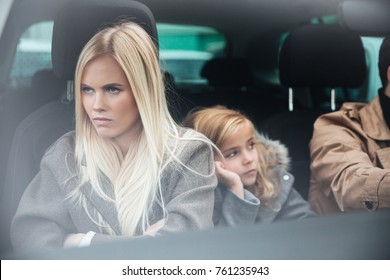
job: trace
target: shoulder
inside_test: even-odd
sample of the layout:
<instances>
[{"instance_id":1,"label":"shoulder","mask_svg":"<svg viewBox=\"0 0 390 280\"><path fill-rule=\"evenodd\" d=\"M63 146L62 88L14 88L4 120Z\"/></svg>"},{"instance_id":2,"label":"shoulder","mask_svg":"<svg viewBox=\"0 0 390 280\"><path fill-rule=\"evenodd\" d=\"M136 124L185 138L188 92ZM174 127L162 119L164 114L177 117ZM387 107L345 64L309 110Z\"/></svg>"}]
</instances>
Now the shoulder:
<instances>
[{"instance_id":1,"label":"shoulder","mask_svg":"<svg viewBox=\"0 0 390 280\"><path fill-rule=\"evenodd\" d=\"M284 213L282 215L286 217L297 218L301 218L306 217L315 216L314 212L312 211L308 202L301 196L297 190L293 187L294 179L293 175L285 171L281 171L280 174L281 186L278 195L273 203L277 207Z\"/></svg>"},{"instance_id":2,"label":"shoulder","mask_svg":"<svg viewBox=\"0 0 390 280\"><path fill-rule=\"evenodd\" d=\"M289 153L288 152L288 148L282 143L278 140L273 140L262 134L257 131L256 130L256 135L259 142L264 146L265 150L267 153L267 157L266 159L270 165L279 168L287 170L289 169L290 161Z\"/></svg>"},{"instance_id":3,"label":"shoulder","mask_svg":"<svg viewBox=\"0 0 390 280\"><path fill-rule=\"evenodd\" d=\"M295 195L294 195L296 191L293 186L294 185L294 181L295 179L293 175L284 169L280 168L275 168L274 173L280 183L277 193L272 202L272 208L281 210L285 205L291 204L289 203L293 202L293 204L295 202L290 200L295 200Z\"/></svg>"},{"instance_id":4,"label":"shoulder","mask_svg":"<svg viewBox=\"0 0 390 280\"><path fill-rule=\"evenodd\" d=\"M213 155L212 145L211 141L202 134L192 129L179 127L179 138L177 142L178 149L180 158L185 161L186 160L192 159L195 157L199 157L199 155L208 156Z\"/></svg>"},{"instance_id":5,"label":"shoulder","mask_svg":"<svg viewBox=\"0 0 390 280\"><path fill-rule=\"evenodd\" d=\"M280 182L279 197L279 199L286 200L290 194L294 189L293 187L294 181L295 179L293 175L284 169L280 168L276 168L276 173Z\"/></svg>"},{"instance_id":6,"label":"shoulder","mask_svg":"<svg viewBox=\"0 0 390 280\"><path fill-rule=\"evenodd\" d=\"M75 139L75 135L74 130L65 134L55 141L46 151L42 159L41 164L41 169L43 166L47 166L60 172L62 168L68 168L74 165L74 157Z\"/></svg>"},{"instance_id":7,"label":"shoulder","mask_svg":"<svg viewBox=\"0 0 390 280\"><path fill-rule=\"evenodd\" d=\"M363 121L362 117L362 113L365 109L371 105L363 103L344 103L340 110L322 115L318 117L314 124L313 136L311 141L319 146L324 145L326 140L334 141L334 139L346 139L345 136L349 136L362 133L362 123Z\"/></svg>"},{"instance_id":8,"label":"shoulder","mask_svg":"<svg viewBox=\"0 0 390 280\"><path fill-rule=\"evenodd\" d=\"M360 111L369 104L364 103L354 102L348 102L343 104L341 108L337 111L324 114L318 117L314 124L315 128L321 127L325 125L339 125L344 126L348 123L353 121L354 122L359 122L360 118Z\"/></svg>"},{"instance_id":9,"label":"shoulder","mask_svg":"<svg viewBox=\"0 0 390 280\"><path fill-rule=\"evenodd\" d=\"M165 176L171 177L178 173L185 174L189 173L201 175L206 177L214 174L214 162L213 164L214 157L211 142L203 135L191 129L183 128L180 127L177 134L171 138L169 145L171 145L166 156L167 163L164 175ZM182 172L175 172L180 170Z\"/></svg>"},{"instance_id":10,"label":"shoulder","mask_svg":"<svg viewBox=\"0 0 390 280\"><path fill-rule=\"evenodd\" d=\"M65 153L72 152L74 151L75 143L75 133L76 132L72 131L65 134L55 141L47 150L45 154L45 157L53 156L53 155Z\"/></svg>"}]
</instances>

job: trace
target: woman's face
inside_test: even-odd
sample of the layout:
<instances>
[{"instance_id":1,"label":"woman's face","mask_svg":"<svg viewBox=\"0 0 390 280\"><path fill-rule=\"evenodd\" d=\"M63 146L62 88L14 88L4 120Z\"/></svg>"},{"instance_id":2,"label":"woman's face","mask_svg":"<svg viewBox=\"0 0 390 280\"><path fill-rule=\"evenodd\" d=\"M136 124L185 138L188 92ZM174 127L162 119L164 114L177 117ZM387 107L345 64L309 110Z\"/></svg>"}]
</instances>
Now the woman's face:
<instances>
[{"instance_id":1,"label":"woman's face","mask_svg":"<svg viewBox=\"0 0 390 280\"><path fill-rule=\"evenodd\" d=\"M238 129L236 133L231 136L224 142L220 148L225 159L224 163L224 168L235 173L239 175L244 186L251 186L256 182L258 159L258 154L254 144L253 129L247 122Z\"/></svg>"},{"instance_id":2,"label":"woman's face","mask_svg":"<svg viewBox=\"0 0 390 280\"><path fill-rule=\"evenodd\" d=\"M139 134L141 126L141 121L138 109L129 83L124 72L115 59L109 55L105 55L96 58L87 63L81 78L81 99L84 108L99 135L102 137L111 139L117 143L121 148L122 152L127 153L130 143L135 135Z\"/></svg>"}]
</instances>

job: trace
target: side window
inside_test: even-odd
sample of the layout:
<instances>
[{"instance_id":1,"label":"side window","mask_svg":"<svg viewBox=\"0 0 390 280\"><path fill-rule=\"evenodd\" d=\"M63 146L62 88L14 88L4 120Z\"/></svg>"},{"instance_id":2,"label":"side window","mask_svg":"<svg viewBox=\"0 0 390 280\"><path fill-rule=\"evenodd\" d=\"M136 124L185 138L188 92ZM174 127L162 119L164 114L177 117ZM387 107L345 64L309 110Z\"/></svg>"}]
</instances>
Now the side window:
<instances>
[{"instance_id":1,"label":"side window","mask_svg":"<svg viewBox=\"0 0 390 280\"><path fill-rule=\"evenodd\" d=\"M365 102L370 102L373 98L377 96L378 88L382 87L381 82L379 75L378 64L378 59L380 46L384 38L368 37L361 37L362 43L364 48L367 68L367 77L365 81L361 87L356 89L350 89L349 91L350 97L352 101Z\"/></svg>"},{"instance_id":2,"label":"side window","mask_svg":"<svg viewBox=\"0 0 390 280\"><path fill-rule=\"evenodd\" d=\"M14 87L30 86L31 79L35 72L45 69L52 69L51 56L51 46L53 22L41 22L32 25L27 29L25 31L20 38L17 47L11 71L10 77L11 85Z\"/></svg>"},{"instance_id":3,"label":"side window","mask_svg":"<svg viewBox=\"0 0 390 280\"><path fill-rule=\"evenodd\" d=\"M377 94L378 89L382 86L381 81L379 76L378 63L379 50L382 42L384 38L368 37L362 37L362 41L365 51L366 55L367 67L367 93L365 97L365 101L371 101Z\"/></svg>"},{"instance_id":4,"label":"side window","mask_svg":"<svg viewBox=\"0 0 390 280\"><path fill-rule=\"evenodd\" d=\"M160 56L161 68L171 74L178 85L192 84L206 84L207 82L200 75L202 68L205 62L216 56L220 56L224 52L226 43L224 36L212 28L196 26L188 26L158 23L157 26L159 37Z\"/></svg>"},{"instance_id":5,"label":"side window","mask_svg":"<svg viewBox=\"0 0 390 280\"><path fill-rule=\"evenodd\" d=\"M166 24L157 24L159 36L160 58L162 69L172 74L177 84L205 84L206 80L202 79L200 73L204 63L208 60L216 56L221 55L225 48L225 39L222 34L211 28L195 26L189 26ZM41 22L30 26L22 35L19 41L16 52L10 76L11 87L29 86L31 82L31 78L37 71L52 68L51 57L51 46L53 22Z\"/></svg>"}]
</instances>

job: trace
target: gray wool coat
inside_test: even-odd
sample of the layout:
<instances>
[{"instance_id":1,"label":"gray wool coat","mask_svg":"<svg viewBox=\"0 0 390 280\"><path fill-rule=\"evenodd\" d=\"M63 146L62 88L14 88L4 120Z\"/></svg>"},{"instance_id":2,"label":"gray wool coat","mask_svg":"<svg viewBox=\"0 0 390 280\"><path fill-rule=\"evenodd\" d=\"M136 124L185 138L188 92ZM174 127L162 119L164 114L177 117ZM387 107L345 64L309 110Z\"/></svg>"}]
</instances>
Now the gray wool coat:
<instances>
[{"instance_id":1,"label":"gray wool coat","mask_svg":"<svg viewBox=\"0 0 390 280\"><path fill-rule=\"evenodd\" d=\"M66 235L72 233L85 233L89 231L97 232L93 239L91 244L116 239L131 238L122 236L114 202L107 201L98 196L87 182L81 189L87 198L89 211L98 210L117 235L111 235L99 233L99 227L93 222L80 204L64 198L77 186L78 176L72 178L72 174L77 174L74 155L75 137L74 131L64 135L49 148L42 159L39 172L28 186L21 200L11 226L11 238L14 249L18 252L44 247L62 247ZM205 174L209 176L201 176L184 169L178 170L177 166L168 166L163 172L161 181L163 188L162 193L168 215L164 226L159 230L159 234L163 234L188 230L208 229L213 227L212 217L214 198L214 191L217 185L217 181L214 171L212 151L208 145L201 141L190 141L179 155L182 162L201 174ZM150 216L151 224L163 218L162 208L154 204ZM107 182L105 191L114 199L113 188L111 183ZM143 234L138 230L137 235Z\"/></svg>"},{"instance_id":2,"label":"gray wool coat","mask_svg":"<svg viewBox=\"0 0 390 280\"><path fill-rule=\"evenodd\" d=\"M280 181L280 190L270 206L263 203L248 190L244 190L244 199L240 198L224 185L219 184L215 192L215 202L213 219L216 226L233 226L260 223L268 223L276 221L298 219L313 217L317 216L311 208L308 202L293 188L294 178L287 170L289 161L287 148L277 141L273 141L261 135L257 136L271 154L270 159L275 160L275 169L271 173L277 178L272 178Z\"/></svg>"}]
</instances>

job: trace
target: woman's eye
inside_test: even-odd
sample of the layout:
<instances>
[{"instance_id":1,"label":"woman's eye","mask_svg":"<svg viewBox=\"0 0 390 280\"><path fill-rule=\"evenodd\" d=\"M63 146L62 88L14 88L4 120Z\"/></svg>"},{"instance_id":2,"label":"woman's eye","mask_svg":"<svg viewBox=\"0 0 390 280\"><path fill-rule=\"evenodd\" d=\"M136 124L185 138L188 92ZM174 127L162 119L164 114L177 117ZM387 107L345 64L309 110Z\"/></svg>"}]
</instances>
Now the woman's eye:
<instances>
[{"instance_id":1,"label":"woman's eye","mask_svg":"<svg viewBox=\"0 0 390 280\"><path fill-rule=\"evenodd\" d=\"M253 142L249 144L248 147L249 149L253 149L255 144Z\"/></svg>"},{"instance_id":2,"label":"woman's eye","mask_svg":"<svg viewBox=\"0 0 390 280\"><path fill-rule=\"evenodd\" d=\"M116 94L120 92L120 90L118 88L114 87L109 87L108 89L107 87L107 92L111 93L112 94Z\"/></svg>"},{"instance_id":3,"label":"woman's eye","mask_svg":"<svg viewBox=\"0 0 390 280\"><path fill-rule=\"evenodd\" d=\"M88 94L93 93L93 89L89 87L82 87L81 90L83 93L87 93Z\"/></svg>"}]
</instances>

